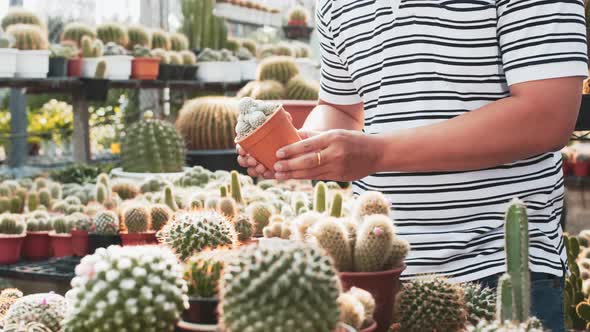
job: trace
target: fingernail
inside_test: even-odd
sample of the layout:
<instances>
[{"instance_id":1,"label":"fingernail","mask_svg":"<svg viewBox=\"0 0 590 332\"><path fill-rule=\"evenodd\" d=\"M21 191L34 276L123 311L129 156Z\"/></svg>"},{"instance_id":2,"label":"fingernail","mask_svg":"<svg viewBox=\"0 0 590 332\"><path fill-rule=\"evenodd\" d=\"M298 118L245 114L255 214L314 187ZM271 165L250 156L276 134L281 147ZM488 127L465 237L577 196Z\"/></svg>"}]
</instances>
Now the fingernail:
<instances>
[{"instance_id":1,"label":"fingernail","mask_svg":"<svg viewBox=\"0 0 590 332\"><path fill-rule=\"evenodd\" d=\"M276 154L277 157L280 158L284 158L285 156L285 152L282 150L278 150Z\"/></svg>"},{"instance_id":2,"label":"fingernail","mask_svg":"<svg viewBox=\"0 0 590 332\"><path fill-rule=\"evenodd\" d=\"M274 167L276 171L281 171L283 167L282 166L280 163L276 163Z\"/></svg>"}]
</instances>

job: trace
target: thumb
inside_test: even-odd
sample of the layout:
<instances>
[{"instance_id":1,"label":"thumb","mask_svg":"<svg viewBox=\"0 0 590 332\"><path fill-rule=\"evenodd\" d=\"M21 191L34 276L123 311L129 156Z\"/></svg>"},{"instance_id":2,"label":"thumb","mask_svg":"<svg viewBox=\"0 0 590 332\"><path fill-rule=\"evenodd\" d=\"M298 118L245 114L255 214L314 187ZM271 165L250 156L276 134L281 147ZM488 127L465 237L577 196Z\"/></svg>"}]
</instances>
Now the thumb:
<instances>
[{"instance_id":1,"label":"thumb","mask_svg":"<svg viewBox=\"0 0 590 332\"><path fill-rule=\"evenodd\" d=\"M306 139L320 134L320 132L319 131L300 129L302 130L298 130L298 133L301 138L302 139Z\"/></svg>"}]
</instances>

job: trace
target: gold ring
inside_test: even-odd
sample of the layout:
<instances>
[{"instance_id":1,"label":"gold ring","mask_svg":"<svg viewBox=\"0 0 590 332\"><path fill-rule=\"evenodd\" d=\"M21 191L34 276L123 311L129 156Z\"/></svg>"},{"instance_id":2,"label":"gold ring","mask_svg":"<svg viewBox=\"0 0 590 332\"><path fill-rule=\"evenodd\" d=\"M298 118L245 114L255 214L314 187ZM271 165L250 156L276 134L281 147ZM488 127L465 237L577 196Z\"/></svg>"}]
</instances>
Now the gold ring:
<instances>
[{"instance_id":1,"label":"gold ring","mask_svg":"<svg viewBox=\"0 0 590 332\"><path fill-rule=\"evenodd\" d=\"M316 152L318 162L318 166L321 166L321 152Z\"/></svg>"}]
</instances>

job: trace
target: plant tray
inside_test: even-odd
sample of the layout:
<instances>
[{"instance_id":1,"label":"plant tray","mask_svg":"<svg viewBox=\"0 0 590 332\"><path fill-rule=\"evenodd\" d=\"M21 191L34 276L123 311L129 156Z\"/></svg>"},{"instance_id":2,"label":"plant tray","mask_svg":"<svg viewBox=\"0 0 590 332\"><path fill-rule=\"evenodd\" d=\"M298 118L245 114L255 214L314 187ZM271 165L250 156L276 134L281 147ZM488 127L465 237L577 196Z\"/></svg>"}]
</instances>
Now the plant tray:
<instances>
[{"instance_id":1,"label":"plant tray","mask_svg":"<svg viewBox=\"0 0 590 332\"><path fill-rule=\"evenodd\" d=\"M76 265L80 262L80 258L74 257L63 257L59 258L54 258L49 260L32 262L30 261L22 261L16 264L0 266L0 277L8 278L32 280L55 281L65 281L69 282L75 275L74 270Z\"/></svg>"}]
</instances>

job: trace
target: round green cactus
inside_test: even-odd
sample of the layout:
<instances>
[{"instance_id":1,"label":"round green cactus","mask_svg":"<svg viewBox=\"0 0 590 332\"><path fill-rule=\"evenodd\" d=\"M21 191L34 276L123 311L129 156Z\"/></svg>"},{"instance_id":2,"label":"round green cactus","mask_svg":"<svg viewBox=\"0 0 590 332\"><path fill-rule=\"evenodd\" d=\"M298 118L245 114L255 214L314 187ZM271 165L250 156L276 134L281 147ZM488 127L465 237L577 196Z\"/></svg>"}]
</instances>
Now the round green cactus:
<instances>
[{"instance_id":1,"label":"round green cactus","mask_svg":"<svg viewBox=\"0 0 590 332\"><path fill-rule=\"evenodd\" d=\"M68 218L64 216L56 216L52 218L53 228L55 232L55 233L62 234L69 234L73 226L69 218Z\"/></svg>"},{"instance_id":2,"label":"round green cactus","mask_svg":"<svg viewBox=\"0 0 590 332\"><path fill-rule=\"evenodd\" d=\"M123 221L127 229L128 233L140 233L148 231L150 224L150 213L148 209L144 206L132 206L124 210Z\"/></svg>"},{"instance_id":3,"label":"round green cactus","mask_svg":"<svg viewBox=\"0 0 590 332\"><path fill-rule=\"evenodd\" d=\"M105 23L97 26L96 29L98 38L105 44L111 42L120 45L127 45L129 40L126 28L122 25L117 23Z\"/></svg>"},{"instance_id":4,"label":"round green cactus","mask_svg":"<svg viewBox=\"0 0 590 332\"><path fill-rule=\"evenodd\" d=\"M310 81L306 80L299 76L297 76L288 81L286 88L286 98L293 100L310 100L314 101L319 99L319 84L314 81Z\"/></svg>"},{"instance_id":5,"label":"round green cactus","mask_svg":"<svg viewBox=\"0 0 590 332\"><path fill-rule=\"evenodd\" d=\"M64 322L66 332L91 331L101 332L120 331L173 331L182 311L188 308L187 286L182 277L182 269L175 257L168 249L151 246L129 247L112 246L106 249L100 248L92 255L84 257L76 268L76 276L72 281L72 289L65 294L70 306Z\"/></svg>"},{"instance_id":6,"label":"round green cactus","mask_svg":"<svg viewBox=\"0 0 590 332\"><path fill-rule=\"evenodd\" d=\"M237 204L236 203L234 199L230 197L223 197L218 200L217 210L224 215L229 218L233 218L238 212Z\"/></svg>"},{"instance_id":7,"label":"round green cactus","mask_svg":"<svg viewBox=\"0 0 590 332\"><path fill-rule=\"evenodd\" d=\"M467 322L467 312L465 302L465 295L463 289L460 285L453 284L444 278L431 276L426 276L410 280L402 286L402 289L396 298L394 317L395 322L401 324L403 331L413 332L436 331L461 331L465 326Z\"/></svg>"},{"instance_id":8,"label":"round green cactus","mask_svg":"<svg viewBox=\"0 0 590 332\"><path fill-rule=\"evenodd\" d=\"M244 215L238 215L234 220L234 227L236 231L238 240L242 242L247 241L251 239L254 231L253 225L248 216Z\"/></svg>"},{"instance_id":9,"label":"round green cactus","mask_svg":"<svg viewBox=\"0 0 590 332\"><path fill-rule=\"evenodd\" d=\"M15 40L14 47L20 50L47 50L49 47L47 32L42 28L38 26L34 25L22 24L16 24L8 26L6 33L14 37Z\"/></svg>"},{"instance_id":10,"label":"round green cactus","mask_svg":"<svg viewBox=\"0 0 590 332\"><path fill-rule=\"evenodd\" d=\"M222 215L215 211L195 211L186 213L177 213L157 234L160 242L171 248L183 261L194 253L207 249L214 249L219 247L232 246L237 241L235 230L232 223Z\"/></svg>"},{"instance_id":11,"label":"round green cactus","mask_svg":"<svg viewBox=\"0 0 590 332\"><path fill-rule=\"evenodd\" d=\"M266 238L271 238L276 237L274 238L289 239L292 234L292 230L289 224L281 220L278 221L269 221L269 225L263 228L263 236Z\"/></svg>"},{"instance_id":12,"label":"round green cactus","mask_svg":"<svg viewBox=\"0 0 590 332\"><path fill-rule=\"evenodd\" d=\"M1 24L3 30L7 30L9 26L17 24L24 24L33 25L41 27L45 27L45 25L41 19L37 15L30 11L22 8L12 7L6 14L2 19Z\"/></svg>"},{"instance_id":13,"label":"round green cactus","mask_svg":"<svg viewBox=\"0 0 590 332\"><path fill-rule=\"evenodd\" d=\"M152 31L151 35L152 41L151 39L152 48L156 49L159 48L168 51L171 49L171 42L170 37L167 32L164 31L160 29L156 29Z\"/></svg>"},{"instance_id":14,"label":"round green cactus","mask_svg":"<svg viewBox=\"0 0 590 332\"><path fill-rule=\"evenodd\" d=\"M0 217L0 234L7 235L20 235L24 233L26 229L26 224L22 220L19 215L3 214Z\"/></svg>"},{"instance_id":15,"label":"round green cactus","mask_svg":"<svg viewBox=\"0 0 590 332\"><path fill-rule=\"evenodd\" d=\"M256 202L249 205L247 209L247 212L249 216L250 220L254 226L254 234L258 236L262 235L263 228L269 224L269 219L273 213L273 208L269 204L261 202Z\"/></svg>"},{"instance_id":16,"label":"round green cactus","mask_svg":"<svg viewBox=\"0 0 590 332\"><path fill-rule=\"evenodd\" d=\"M174 51L181 51L188 50L189 46L189 42L188 39L185 34L179 33L172 33L170 35L171 49Z\"/></svg>"},{"instance_id":17,"label":"round green cactus","mask_svg":"<svg viewBox=\"0 0 590 332\"><path fill-rule=\"evenodd\" d=\"M300 242L277 240L271 245L252 245L244 247L237 253L237 257L229 262L223 273L220 303L221 323L225 331L230 332L298 331L315 332L335 331L340 315L337 301L340 291L339 279L331 261L316 247Z\"/></svg>"},{"instance_id":18,"label":"round green cactus","mask_svg":"<svg viewBox=\"0 0 590 332\"><path fill-rule=\"evenodd\" d=\"M113 184L112 189L112 191L118 194L121 199L126 200L132 199L134 198L139 194L140 190L138 186L134 183L129 181L123 181L125 182L120 182Z\"/></svg>"},{"instance_id":19,"label":"round green cactus","mask_svg":"<svg viewBox=\"0 0 590 332\"><path fill-rule=\"evenodd\" d=\"M34 322L42 324L51 332L60 332L63 326L62 322L65 318L67 306L66 300L63 296L52 293L42 293L40 294L33 294L19 298L10 308L5 315L4 320L5 325L21 325Z\"/></svg>"},{"instance_id":20,"label":"round green cactus","mask_svg":"<svg viewBox=\"0 0 590 332\"><path fill-rule=\"evenodd\" d=\"M78 22L73 22L66 25L63 32L61 36L61 41L72 41L76 43L79 48L82 47L82 38L86 36L93 40L96 36L96 30L91 26L84 23Z\"/></svg>"},{"instance_id":21,"label":"round green cactus","mask_svg":"<svg viewBox=\"0 0 590 332\"><path fill-rule=\"evenodd\" d=\"M115 235L119 233L120 226L119 225L119 219L116 213L112 211L108 210L104 210L97 213L95 217L94 216L95 232L96 234L107 235Z\"/></svg>"},{"instance_id":22,"label":"round green cactus","mask_svg":"<svg viewBox=\"0 0 590 332\"><path fill-rule=\"evenodd\" d=\"M166 187L166 186L170 184L169 182L159 177L153 176L154 177L149 177L143 181L140 185L140 191L143 193L159 192Z\"/></svg>"},{"instance_id":23,"label":"round green cactus","mask_svg":"<svg viewBox=\"0 0 590 332\"><path fill-rule=\"evenodd\" d=\"M150 212L151 220L152 230L157 232L162 229L167 222L172 218L173 212L167 205L163 204L155 204L150 208Z\"/></svg>"},{"instance_id":24,"label":"round green cactus","mask_svg":"<svg viewBox=\"0 0 590 332\"><path fill-rule=\"evenodd\" d=\"M283 84L285 84L291 79L299 74L298 68L293 58L291 57L279 56L274 57L270 57L265 59L260 63L257 76L257 81L273 80L277 81Z\"/></svg>"},{"instance_id":25,"label":"round green cactus","mask_svg":"<svg viewBox=\"0 0 590 332\"><path fill-rule=\"evenodd\" d=\"M469 317L469 322L473 325L477 325L479 321L486 320L492 320L495 318L496 310L496 294L491 288L483 287L477 283L467 283L462 286L465 292L465 300Z\"/></svg>"},{"instance_id":26,"label":"round green cactus","mask_svg":"<svg viewBox=\"0 0 590 332\"><path fill-rule=\"evenodd\" d=\"M185 159L185 149L183 140L172 124L159 120L147 118L133 124L128 128L122 142L121 160L124 172L131 172L165 173L182 171Z\"/></svg>"},{"instance_id":27,"label":"round green cactus","mask_svg":"<svg viewBox=\"0 0 590 332\"><path fill-rule=\"evenodd\" d=\"M127 48L130 50L134 49L137 44L144 47L151 48L151 37L149 33L146 28L140 25L131 25L127 27L127 31L128 39Z\"/></svg>"}]
</instances>

